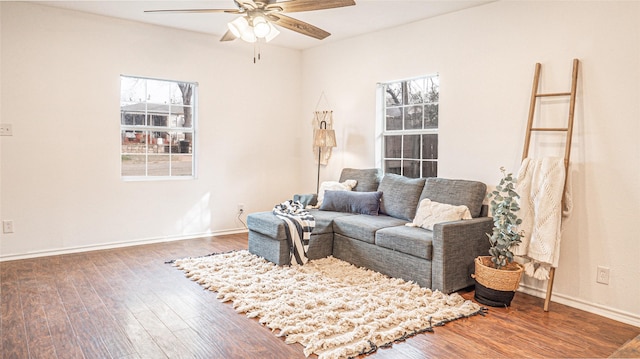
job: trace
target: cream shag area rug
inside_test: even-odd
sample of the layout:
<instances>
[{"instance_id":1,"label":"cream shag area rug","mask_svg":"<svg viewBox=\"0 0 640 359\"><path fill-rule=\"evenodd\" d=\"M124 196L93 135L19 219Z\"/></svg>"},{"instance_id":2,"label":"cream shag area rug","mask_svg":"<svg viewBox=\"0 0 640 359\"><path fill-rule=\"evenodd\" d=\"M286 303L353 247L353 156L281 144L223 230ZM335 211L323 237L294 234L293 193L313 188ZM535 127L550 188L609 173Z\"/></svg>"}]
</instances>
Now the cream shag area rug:
<instances>
[{"instance_id":1,"label":"cream shag area rug","mask_svg":"<svg viewBox=\"0 0 640 359\"><path fill-rule=\"evenodd\" d=\"M278 266L246 251L242 250L203 257L175 260L174 265L185 272L187 276L207 289L218 293L217 297L223 302L232 301L237 312L244 313L251 318L255 317L279 336L284 336L287 343L299 343L303 345L305 355L316 354L322 359L337 358L346 358L369 353L422 332L433 331L432 327L457 319L484 313L484 308L455 294L448 295L420 287L416 284L399 279L394 279L331 257L311 261L303 266Z\"/></svg>"}]
</instances>

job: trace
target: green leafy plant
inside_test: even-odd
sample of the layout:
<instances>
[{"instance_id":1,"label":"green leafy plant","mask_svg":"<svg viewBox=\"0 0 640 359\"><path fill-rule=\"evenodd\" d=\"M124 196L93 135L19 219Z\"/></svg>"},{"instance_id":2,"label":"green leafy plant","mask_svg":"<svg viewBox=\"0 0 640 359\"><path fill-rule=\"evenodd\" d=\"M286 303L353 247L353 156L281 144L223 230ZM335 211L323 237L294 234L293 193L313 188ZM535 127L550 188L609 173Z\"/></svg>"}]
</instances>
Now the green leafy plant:
<instances>
[{"instance_id":1,"label":"green leafy plant","mask_svg":"<svg viewBox=\"0 0 640 359\"><path fill-rule=\"evenodd\" d=\"M496 269L500 269L506 266L513 261L514 255L511 250L514 246L520 245L523 232L518 232L518 225L522 224L522 219L518 218L516 212L520 209L517 199L521 198L515 190L515 186L517 179L513 177L512 173L506 173L505 167L500 167L503 177L496 189L487 195L491 200L490 208L493 218L494 225L492 234L487 234L491 245L489 252L493 264Z\"/></svg>"}]
</instances>

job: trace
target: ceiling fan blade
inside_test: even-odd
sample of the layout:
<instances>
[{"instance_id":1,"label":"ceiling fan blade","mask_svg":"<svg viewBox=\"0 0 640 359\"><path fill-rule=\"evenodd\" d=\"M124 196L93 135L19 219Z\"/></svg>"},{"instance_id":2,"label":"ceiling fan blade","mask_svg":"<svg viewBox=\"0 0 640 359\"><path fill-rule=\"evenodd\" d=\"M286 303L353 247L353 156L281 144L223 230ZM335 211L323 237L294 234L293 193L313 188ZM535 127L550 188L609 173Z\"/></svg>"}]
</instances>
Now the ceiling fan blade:
<instances>
[{"instance_id":1,"label":"ceiling fan blade","mask_svg":"<svg viewBox=\"0 0 640 359\"><path fill-rule=\"evenodd\" d=\"M236 39L237 37L229 30L227 30L227 31L222 37L220 40L222 42L228 41L232 41Z\"/></svg>"},{"instance_id":2,"label":"ceiling fan blade","mask_svg":"<svg viewBox=\"0 0 640 359\"><path fill-rule=\"evenodd\" d=\"M236 9L173 9L169 10L145 10L144 13L225 13L238 14L243 13L243 11Z\"/></svg>"},{"instance_id":3,"label":"ceiling fan blade","mask_svg":"<svg viewBox=\"0 0 640 359\"><path fill-rule=\"evenodd\" d=\"M288 0L267 5L266 7L267 11L271 8L281 8L281 11L286 13L319 10L343 7L356 5L355 0L325 0L321 1L315 0Z\"/></svg>"},{"instance_id":4,"label":"ceiling fan blade","mask_svg":"<svg viewBox=\"0 0 640 359\"><path fill-rule=\"evenodd\" d=\"M302 34L308 36L321 40L331 35L330 33L317 27L302 21L277 13L278 14L271 14L267 17L275 24L281 26L285 28Z\"/></svg>"}]
</instances>

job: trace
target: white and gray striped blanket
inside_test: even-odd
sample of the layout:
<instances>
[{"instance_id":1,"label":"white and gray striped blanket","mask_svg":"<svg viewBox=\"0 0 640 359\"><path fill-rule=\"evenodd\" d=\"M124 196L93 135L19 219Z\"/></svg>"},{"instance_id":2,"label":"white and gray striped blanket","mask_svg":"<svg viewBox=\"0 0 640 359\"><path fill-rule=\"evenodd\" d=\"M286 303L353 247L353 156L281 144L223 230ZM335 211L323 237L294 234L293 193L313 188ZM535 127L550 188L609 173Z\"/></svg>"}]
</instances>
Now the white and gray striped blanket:
<instances>
[{"instance_id":1,"label":"white and gray striped blanket","mask_svg":"<svg viewBox=\"0 0 640 359\"><path fill-rule=\"evenodd\" d=\"M291 253L291 264L297 264L301 265L307 263L307 252L310 236L315 226L315 219L304 207L299 201L289 200L274 206L273 213L284 221L285 229L288 243Z\"/></svg>"}]
</instances>

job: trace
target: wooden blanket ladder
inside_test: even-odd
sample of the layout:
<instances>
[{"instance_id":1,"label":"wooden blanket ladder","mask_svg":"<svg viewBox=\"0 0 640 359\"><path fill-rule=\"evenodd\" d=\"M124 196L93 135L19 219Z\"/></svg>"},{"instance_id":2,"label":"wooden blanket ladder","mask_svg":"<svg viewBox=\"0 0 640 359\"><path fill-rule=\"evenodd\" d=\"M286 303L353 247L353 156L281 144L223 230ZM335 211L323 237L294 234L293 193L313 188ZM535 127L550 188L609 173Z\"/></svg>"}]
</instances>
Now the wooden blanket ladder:
<instances>
[{"instance_id":1,"label":"wooden blanket ladder","mask_svg":"<svg viewBox=\"0 0 640 359\"><path fill-rule=\"evenodd\" d=\"M530 105L523 152L522 157L523 162L528 156L531 142L531 136L533 132L543 131L554 132L566 132L565 148L564 155L565 176L564 191L566 191L570 157L574 119L579 63L579 59L574 59L573 64L571 88L570 92L552 93L539 93L539 83L541 72L541 64L536 62L531 96ZM569 108L568 123L566 127L533 127L534 117L537 100L544 97L566 97L569 96ZM555 267L551 267L548 280L546 296L544 304L544 311L549 311L549 304L551 297L555 273ZM563 209L565 200L563 195L562 204Z\"/></svg>"}]
</instances>

